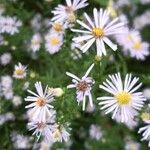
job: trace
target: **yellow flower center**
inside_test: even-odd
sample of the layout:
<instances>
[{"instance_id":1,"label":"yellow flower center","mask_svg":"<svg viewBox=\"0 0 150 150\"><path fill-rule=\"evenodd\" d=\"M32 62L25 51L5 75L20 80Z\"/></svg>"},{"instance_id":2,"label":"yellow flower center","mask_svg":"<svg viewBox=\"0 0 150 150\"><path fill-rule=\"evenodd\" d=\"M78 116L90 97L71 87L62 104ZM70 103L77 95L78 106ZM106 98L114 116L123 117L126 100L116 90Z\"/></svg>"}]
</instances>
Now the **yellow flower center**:
<instances>
[{"instance_id":1,"label":"yellow flower center","mask_svg":"<svg viewBox=\"0 0 150 150\"><path fill-rule=\"evenodd\" d=\"M42 107L46 105L46 100L44 98L40 97L39 97L36 102L37 106Z\"/></svg>"},{"instance_id":2,"label":"yellow flower center","mask_svg":"<svg viewBox=\"0 0 150 150\"><path fill-rule=\"evenodd\" d=\"M50 43L54 46L58 45L60 42L60 40L56 37L54 37L50 39Z\"/></svg>"},{"instance_id":3,"label":"yellow flower center","mask_svg":"<svg viewBox=\"0 0 150 150\"><path fill-rule=\"evenodd\" d=\"M62 25L59 23L54 23L53 26L53 28L56 29L54 30L58 32L62 31Z\"/></svg>"},{"instance_id":4,"label":"yellow flower center","mask_svg":"<svg viewBox=\"0 0 150 150\"><path fill-rule=\"evenodd\" d=\"M40 41L39 40L33 40L30 42L34 45L36 45L40 44Z\"/></svg>"},{"instance_id":5,"label":"yellow flower center","mask_svg":"<svg viewBox=\"0 0 150 150\"><path fill-rule=\"evenodd\" d=\"M104 30L101 28L95 28L92 30L92 34L97 38L102 37L104 34Z\"/></svg>"},{"instance_id":6,"label":"yellow flower center","mask_svg":"<svg viewBox=\"0 0 150 150\"><path fill-rule=\"evenodd\" d=\"M144 120L150 120L150 113L146 112L144 112L143 114L142 112L141 118Z\"/></svg>"},{"instance_id":7,"label":"yellow flower center","mask_svg":"<svg viewBox=\"0 0 150 150\"><path fill-rule=\"evenodd\" d=\"M76 17L74 13L70 13L68 16L68 20L71 24L72 23L76 21Z\"/></svg>"},{"instance_id":8,"label":"yellow flower center","mask_svg":"<svg viewBox=\"0 0 150 150\"><path fill-rule=\"evenodd\" d=\"M15 72L16 75L20 76L24 74L24 70L21 69L17 69Z\"/></svg>"},{"instance_id":9,"label":"yellow flower center","mask_svg":"<svg viewBox=\"0 0 150 150\"><path fill-rule=\"evenodd\" d=\"M119 105L126 105L130 103L131 99L132 99L130 94L124 91L122 92L120 92L116 95L115 96L116 100L118 101Z\"/></svg>"},{"instance_id":10,"label":"yellow flower center","mask_svg":"<svg viewBox=\"0 0 150 150\"><path fill-rule=\"evenodd\" d=\"M137 50L141 49L141 43L139 42L137 42L133 44L133 48Z\"/></svg>"},{"instance_id":11,"label":"yellow flower center","mask_svg":"<svg viewBox=\"0 0 150 150\"><path fill-rule=\"evenodd\" d=\"M60 137L60 132L57 128L53 133L53 137L56 139Z\"/></svg>"}]
</instances>

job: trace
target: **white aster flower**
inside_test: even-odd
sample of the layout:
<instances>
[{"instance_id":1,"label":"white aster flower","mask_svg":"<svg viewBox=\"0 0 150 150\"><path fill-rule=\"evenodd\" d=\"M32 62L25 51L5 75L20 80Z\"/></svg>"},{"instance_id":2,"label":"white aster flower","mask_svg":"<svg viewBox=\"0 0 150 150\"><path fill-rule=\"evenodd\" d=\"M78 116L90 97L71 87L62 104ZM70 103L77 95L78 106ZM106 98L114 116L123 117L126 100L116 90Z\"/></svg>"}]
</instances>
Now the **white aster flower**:
<instances>
[{"instance_id":1,"label":"white aster flower","mask_svg":"<svg viewBox=\"0 0 150 150\"><path fill-rule=\"evenodd\" d=\"M97 53L98 56L102 56L102 54L106 55L105 43L111 48L115 51L117 50L117 45L113 44L108 37L112 35L114 35L119 34L123 32L122 27L124 24L125 23L118 22L119 18L116 18L111 21L110 20L109 14L106 10L100 9L100 11L98 11L95 7L93 11L94 17L94 22L85 12L84 15L89 24L88 26L86 23L82 22L79 20L77 20L77 24L78 22L83 28L84 26L84 30L72 29L73 33L74 32L82 33L83 35L72 39L77 43L80 43L84 41L86 41L86 43L80 48L84 54L90 47L91 47L94 42L96 43L96 47Z\"/></svg>"},{"instance_id":2,"label":"white aster flower","mask_svg":"<svg viewBox=\"0 0 150 150\"><path fill-rule=\"evenodd\" d=\"M64 22L68 21L66 22L74 22L76 18L75 15L75 11L82 8L86 7L88 5L87 0L66 0L66 4L67 4L66 6L59 4L52 13L54 14L54 18L53 16L52 21Z\"/></svg>"},{"instance_id":3,"label":"white aster flower","mask_svg":"<svg viewBox=\"0 0 150 150\"><path fill-rule=\"evenodd\" d=\"M5 54L1 55L0 60L1 64L4 66L10 63L10 62L12 58L11 54L9 53L3 53Z\"/></svg>"},{"instance_id":4,"label":"white aster flower","mask_svg":"<svg viewBox=\"0 0 150 150\"><path fill-rule=\"evenodd\" d=\"M67 88L76 88L77 92L76 90L77 97L76 95L78 104L81 102L83 103L82 108L84 112L85 108L86 102L86 97L90 98L89 99L89 101L92 108L93 106L93 102L91 92L91 87L93 83L94 85L94 80L90 77L88 77L88 76L90 72L94 66L94 64L92 64L89 68L85 74L81 79L74 75L74 74L67 72L65 73L72 78L73 78L72 80L72 84L68 85Z\"/></svg>"},{"instance_id":5,"label":"white aster flower","mask_svg":"<svg viewBox=\"0 0 150 150\"><path fill-rule=\"evenodd\" d=\"M48 36L47 34L45 38L46 42L45 44L46 50L47 51L51 54L57 53L60 49L63 43L63 35L58 34L56 33L52 33L54 34L49 33Z\"/></svg>"},{"instance_id":6,"label":"white aster flower","mask_svg":"<svg viewBox=\"0 0 150 150\"><path fill-rule=\"evenodd\" d=\"M14 149L30 149L31 148L30 139L28 136L25 136L18 133L14 131L11 133L11 139L13 143Z\"/></svg>"},{"instance_id":7,"label":"white aster flower","mask_svg":"<svg viewBox=\"0 0 150 150\"><path fill-rule=\"evenodd\" d=\"M3 76L1 78L1 85L2 91L1 91L3 96L8 100L9 100L13 98L13 91L12 87L13 81L11 77L7 75Z\"/></svg>"},{"instance_id":8,"label":"white aster flower","mask_svg":"<svg viewBox=\"0 0 150 150\"><path fill-rule=\"evenodd\" d=\"M103 85L100 85L100 88L106 91L112 95L114 96L106 96L97 98L99 101L100 99L99 105L103 105L101 108L101 110L105 109L105 114L111 113L111 112L113 113L112 118L113 119L117 118L115 117L117 116L121 122L126 122L132 119L132 121L137 114L139 109L140 110L143 106L145 100L146 100L142 93L143 92L135 92L140 88L141 84L142 83L138 84L137 83L139 79L139 78L134 77L132 80L132 74L126 74L124 82L121 78L120 73L116 73L118 74L110 75L109 76L110 80L106 78L106 82L103 82Z\"/></svg>"},{"instance_id":9,"label":"white aster flower","mask_svg":"<svg viewBox=\"0 0 150 150\"><path fill-rule=\"evenodd\" d=\"M148 147L149 146L150 148L150 120L145 120L145 122L147 125L139 129L138 133L139 133L143 132L142 137L143 135L142 142L144 140L149 141Z\"/></svg>"},{"instance_id":10,"label":"white aster flower","mask_svg":"<svg viewBox=\"0 0 150 150\"><path fill-rule=\"evenodd\" d=\"M30 47L33 52L35 52L39 50L40 49L42 40L40 34L36 33L38 34L34 34L31 40L31 44Z\"/></svg>"},{"instance_id":11,"label":"white aster flower","mask_svg":"<svg viewBox=\"0 0 150 150\"><path fill-rule=\"evenodd\" d=\"M150 55L149 54L149 44L147 42L143 42L141 39L139 31L135 30L130 30L127 28L125 28L124 31L126 31L126 35L125 33L123 37L122 35L116 36L116 39L121 46L123 46L123 50L126 55L128 54L132 57L137 59L138 60L145 60L146 56ZM127 43L128 41L128 45Z\"/></svg>"},{"instance_id":12,"label":"white aster flower","mask_svg":"<svg viewBox=\"0 0 150 150\"><path fill-rule=\"evenodd\" d=\"M31 135L35 135L37 138L37 142L39 140L42 135L46 140L47 141L48 141L52 139L52 136L51 125L47 124L49 123L40 122L36 121L38 122L32 122L28 123L29 130L34 130L33 134Z\"/></svg>"},{"instance_id":13,"label":"white aster flower","mask_svg":"<svg viewBox=\"0 0 150 150\"><path fill-rule=\"evenodd\" d=\"M145 60L146 56L150 55L149 54L149 44L147 42L137 41L133 43L132 48L131 50L130 48L130 53L131 57L136 58L138 60Z\"/></svg>"},{"instance_id":14,"label":"white aster flower","mask_svg":"<svg viewBox=\"0 0 150 150\"><path fill-rule=\"evenodd\" d=\"M150 14L150 10L147 10L147 11L142 14L143 15L138 16L135 18L134 19L134 26L135 28L140 30L141 29L146 26L150 24L150 18L149 20Z\"/></svg>"},{"instance_id":15,"label":"white aster flower","mask_svg":"<svg viewBox=\"0 0 150 150\"><path fill-rule=\"evenodd\" d=\"M14 74L13 72L13 77L17 79L22 79L26 77L27 73L26 74L27 69L26 71L27 67L23 65L19 62L18 65L15 65Z\"/></svg>"},{"instance_id":16,"label":"white aster flower","mask_svg":"<svg viewBox=\"0 0 150 150\"><path fill-rule=\"evenodd\" d=\"M93 124L90 126L89 133L90 137L93 139L100 140L101 139L103 134L102 133L101 128L97 125Z\"/></svg>"},{"instance_id":17,"label":"white aster flower","mask_svg":"<svg viewBox=\"0 0 150 150\"><path fill-rule=\"evenodd\" d=\"M8 90L8 88L3 88L3 93L4 97L8 100L11 100L13 97L13 90L11 86Z\"/></svg>"},{"instance_id":18,"label":"white aster flower","mask_svg":"<svg viewBox=\"0 0 150 150\"><path fill-rule=\"evenodd\" d=\"M140 150L140 144L132 140L129 140L125 141L125 150Z\"/></svg>"},{"instance_id":19,"label":"white aster flower","mask_svg":"<svg viewBox=\"0 0 150 150\"><path fill-rule=\"evenodd\" d=\"M63 126L59 127L60 126L56 124L55 127L55 129L54 127L52 133L53 141L55 142L59 141L57 142L62 142L64 139L65 142L69 141L70 134L68 132Z\"/></svg>"},{"instance_id":20,"label":"white aster flower","mask_svg":"<svg viewBox=\"0 0 150 150\"><path fill-rule=\"evenodd\" d=\"M15 120L15 116L12 112L8 112L4 114L0 114L0 125L2 125L8 121L14 121Z\"/></svg>"},{"instance_id":21,"label":"white aster flower","mask_svg":"<svg viewBox=\"0 0 150 150\"><path fill-rule=\"evenodd\" d=\"M49 23L52 25L51 33L60 33L60 34L64 33L65 29L67 28L67 24L62 22L53 22Z\"/></svg>"},{"instance_id":22,"label":"white aster flower","mask_svg":"<svg viewBox=\"0 0 150 150\"><path fill-rule=\"evenodd\" d=\"M13 81L11 77L7 75L1 77L1 82L2 88L7 88L7 89L11 87L12 87L12 85Z\"/></svg>"},{"instance_id":23,"label":"white aster flower","mask_svg":"<svg viewBox=\"0 0 150 150\"><path fill-rule=\"evenodd\" d=\"M19 32L18 28L22 25L22 22L18 20L17 19L16 17L12 17L6 16L8 17L0 16L0 33L7 33L13 35L14 35L14 34Z\"/></svg>"},{"instance_id":24,"label":"white aster flower","mask_svg":"<svg viewBox=\"0 0 150 150\"><path fill-rule=\"evenodd\" d=\"M53 106L49 104L55 99L53 99L53 95L51 93L47 93L47 91L48 87L47 86L43 92L43 90L41 82L36 82L35 85L35 89L36 87L37 94L29 90L27 91L33 95L34 96L27 96L29 97L25 98L25 101L31 101L32 103L26 106L26 108L30 108L30 113L32 120L36 121L38 120L40 122L46 122L47 118L51 116L50 109L54 108L53 107Z\"/></svg>"}]
</instances>

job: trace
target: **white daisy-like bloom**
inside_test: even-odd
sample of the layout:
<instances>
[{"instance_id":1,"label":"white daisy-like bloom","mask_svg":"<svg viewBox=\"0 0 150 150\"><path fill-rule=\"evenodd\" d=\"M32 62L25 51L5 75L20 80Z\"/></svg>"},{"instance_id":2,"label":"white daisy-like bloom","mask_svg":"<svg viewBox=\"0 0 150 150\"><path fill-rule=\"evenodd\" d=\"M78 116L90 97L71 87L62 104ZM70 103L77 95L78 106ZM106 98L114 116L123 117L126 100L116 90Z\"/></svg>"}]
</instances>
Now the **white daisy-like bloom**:
<instances>
[{"instance_id":1,"label":"white daisy-like bloom","mask_svg":"<svg viewBox=\"0 0 150 150\"><path fill-rule=\"evenodd\" d=\"M90 127L89 132L90 137L93 139L100 140L101 139L103 135L101 129L98 125L94 124L93 123Z\"/></svg>"},{"instance_id":2,"label":"white daisy-like bloom","mask_svg":"<svg viewBox=\"0 0 150 150\"><path fill-rule=\"evenodd\" d=\"M108 11L106 10L100 9L100 11L98 11L95 7L93 10L94 18L94 22L85 12L84 15L85 17L88 23L88 24L83 22L79 20L77 20L77 23L81 25L84 29L82 30L76 29L72 29L73 32L82 33L83 35L72 39L77 43L80 43L84 41L86 41L86 43L79 49L84 53L91 47L93 43L96 43L96 47L97 53L98 56L102 56L102 54L106 55L106 52L105 43L111 48L115 51L117 50L117 45L112 43L112 41L107 37L118 34L123 33L122 27L124 26L124 23L118 21L119 19L120 18L116 18L111 21L110 22L110 17Z\"/></svg>"},{"instance_id":3,"label":"white daisy-like bloom","mask_svg":"<svg viewBox=\"0 0 150 150\"><path fill-rule=\"evenodd\" d=\"M8 88L3 88L3 94L6 100L11 100L13 97L13 88L11 86L8 90Z\"/></svg>"},{"instance_id":4,"label":"white daisy-like bloom","mask_svg":"<svg viewBox=\"0 0 150 150\"><path fill-rule=\"evenodd\" d=\"M14 121L15 120L15 116L12 112L8 112L4 114L1 114L0 117L0 125L2 125L8 121Z\"/></svg>"},{"instance_id":5,"label":"white daisy-like bloom","mask_svg":"<svg viewBox=\"0 0 150 150\"><path fill-rule=\"evenodd\" d=\"M143 132L142 136L144 137L140 140L144 141L145 140L149 142L148 146L150 147L150 120L145 120L144 122L148 125L145 126L140 128L138 132L138 133L142 133Z\"/></svg>"},{"instance_id":6,"label":"white daisy-like bloom","mask_svg":"<svg viewBox=\"0 0 150 150\"><path fill-rule=\"evenodd\" d=\"M140 147L140 143L138 143L132 140L128 140L126 141L125 142L125 150L140 150L141 146Z\"/></svg>"},{"instance_id":7,"label":"white daisy-like bloom","mask_svg":"<svg viewBox=\"0 0 150 150\"><path fill-rule=\"evenodd\" d=\"M18 29L22 24L22 22L18 20L17 19L16 17L12 17L6 16L7 17L1 16L0 17L0 33L7 33L13 35L14 35L14 34L19 32L19 29Z\"/></svg>"},{"instance_id":8,"label":"white daisy-like bloom","mask_svg":"<svg viewBox=\"0 0 150 150\"><path fill-rule=\"evenodd\" d=\"M62 22L50 22L50 23L52 27L50 32L53 33L60 33L60 34L64 33L66 28L67 28L67 24Z\"/></svg>"},{"instance_id":9,"label":"white daisy-like bloom","mask_svg":"<svg viewBox=\"0 0 150 150\"><path fill-rule=\"evenodd\" d=\"M1 77L1 82L2 88L5 88L10 89L8 88L12 87L13 80L12 79L9 75L6 75Z\"/></svg>"},{"instance_id":10,"label":"white daisy-like bloom","mask_svg":"<svg viewBox=\"0 0 150 150\"><path fill-rule=\"evenodd\" d=\"M49 110L53 108L53 107L50 103L54 100L53 97L54 96L50 93L47 93L48 87L48 86L46 87L44 91L43 90L41 82L37 82L36 81L35 86L37 93L31 92L33 91L28 90L29 93L33 95L34 96L27 96L29 97L25 98L25 101L29 101L33 102L25 107L25 108L29 108L31 118L30 116L30 118L35 121L42 122L46 122L47 118L51 116L51 111Z\"/></svg>"},{"instance_id":11,"label":"white daisy-like bloom","mask_svg":"<svg viewBox=\"0 0 150 150\"><path fill-rule=\"evenodd\" d=\"M63 35L61 34L62 35L55 33L51 34L50 32L47 36L46 34L45 40L46 40L45 46L46 50L47 51L51 54L53 54L57 53L60 49L63 43Z\"/></svg>"},{"instance_id":12,"label":"white daisy-like bloom","mask_svg":"<svg viewBox=\"0 0 150 150\"><path fill-rule=\"evenodd\" d=\"M33 52L36 52L40 49L42 40L40 34L38 33L36 34L34 34L31 40L31 44L30 47Z\"/></svg>"},{"instance_id":13,"label":"white daisy-like bloom","mask_svg":"<svg viewBox=\"0 0 150 150\"><path fill-rule=\"evenodd\" d=\"M38 13L34 15L30 22L32 29L34 32L39 32L39 31L42 27L42 15L39 13Z\"/></svg>"},{"instance_id":14,"label":"white daisy-like bloom","mask_svg":"<svg viewBox=\"0 0 150 150\"><path fill-rule=\"evenodd\" d=\"M18 65L15 65L13 76L14 78L18 79L22 79L26 77L27 73L27 67L23 65L19 62Z\"/></svg>"},{"instance_id":15,"label":"white daisy-like bloom","mask_svg":"<svg viewBox=\"0 0 150 150\"><path fill-rule=\"evenodd\" d=\"M30 142L30 137L26 136L20 134L15 131L13 131L10 136L11 136L11 139L13 143L14 149L31 149L31 143L30 145L31 140Z\"/></svg>"},{"instance_id":16,"label":"white daisy-like bloom","mask_svg":"<svg viewBox=\"0 0 150 150\"><path fill-rule=\"evenodd\" d=\"M147 42L137 41L133 43L132 48L131 50L130 48L130 53L131 57L136 58L138 60L145 60L146 59L146 55L147 57L150 53L149 52L149 44Z\"/></svg>"},{"instance_id":17,"label":"white daisy-like bloom","mask_svg":"<svg viewBox=\"0 0 150 150\"><path fill-rule=\"evenodd\" d=\"M149 16L150 18L150 10L147 10L147 11L142 14L143 15L138 16L135 18L134 19L134 26L135 28L140 30L141 29L145 26L149 25L150 23Z\"/></svg>"},{"instance_id":18,"label":"white daisy-like bloom","mask_svg":"<svg viewBox=\"0 0 150 150\"><path fill-rule=\"evenodd\" d=\"M142 92L136 92L140 87L142 84L143 83L137 84L139 78L135 77L132 80L132 75L130 74L126 74L124 82L122 79L120 73L116 73L118 74L110 75L109 74L109 79L106 79L106 82L103 82L103 85L100 85L100 88L106 91L112 95L113 96L106 96L97 98L99 101L100 99L99 105L103 105L101 106L101 110L105 110L105 114L112 113L112 119L114 119L117 117L120 122L127 122L132 119L132 121L137 114L139 109L140 110L143 107L144 103L144 101L146 101L145 97L144 97Z\"/></svg>"},{"instance_id":19,"label":"white daisy-like bloom","mask_svg":"<svg viewBox=\"0 0 150 150\"><path fill-rule=\"evenodd\" d=\"M77 10L85 7L88 5L87 0L66 0L66 6L60 4L51 12L55 15L54 16L51 20L53 21L62 22L74 22L76 20L75 13Z\"/></svg>"},{"instance_id":20,"label":"white daisy-like bloom","mask_svg":"<svg viewBox=\"0 0 150 150\"><path fill-rule=\"evenodd\" d=\"M60 126L56 124L55 127L54 129L53 127L52 135L53 141L56 142L62 142L64 139L65 142L69 141L70 135L69 133L63 126L59 127Z\"/></svg>"},{"instance_id":21,"label":"white daisy-like bloom","mask_svg":"<svg viewBox=\"0 0 150 150\"><path fill-rule=\"evenodd\" d=\"M29 130L34 130L33 134L31 135L35 135L37 138L37 142L39 140L42 135L46 140L47 141L51 140L52 138L52 132L51 125L49 125L49 124L45 122L46 123L42 122L37 122L39 121L35 122L32 122L28 123Z\"/></svg>"},{"instance_id":22,"label":"white daisy-like bloom","mask_svg":"<svg viewBox=\"0 0 150 150\"><path fill-rule=\"evenodd\" d=\"M2 95L8 100L12 99L13 97L13 88L12 87L13 81L11 77L7 75L3 76L1 78L1 90L0 91L2 92L1 95Z\"/></svg>"},{"instance_id":23,"label":"white daisy-like bloom","mask_svg":"<svg viewBox=\"0 0 150 150\"><path fill-rule=\"evenodd\" d=\"M126 31L126 35L125 33L123 37L122 35L116 36L117 43L118 42L122 47L123 45L123 50L126 55L128 54L132 57L137 59L138 60L144 60L147 58L145 57L149 55L149 44L147 42L143 42L141 39L140 34L137 30L130 30L127 28L125 28L124 31ZM128 45L127 43L128 41Z\"/></svg>"},{"instance_id":24,"label":"white daisy-like bloom","mask_svg":"<svg viewBox=\"0 0 150 150\"><path fill-rule=\"evenodd\" d=\"M9 64L12 59L12 57L10 53L3 53L5 54L1 55L0 59L1 65L5 66L5 65Z\"/></svg>"},{"instance_id":25,"label":"white daisy-like bloom","mask_svg":"<svg viewBox=\"0 0 150 150\"><path fill-rule=\"evenodd\" d=\"M86 102L86 97L88 97L91 107L93 107L93 103L91 91L91 87L94 83L94 80L90 77L88 77L89 74L94 66L94 64L92 64L89 68L85 74L81 79L73 74L72 73L66 72L66 73L69 77L73 78L72 80L72 84L68 85L67 88L76 88L76 95L78 96L76 96L78 104L81 102L83 103L82 106L83 111L85 110Z\"/></svg>"}]
</instances>

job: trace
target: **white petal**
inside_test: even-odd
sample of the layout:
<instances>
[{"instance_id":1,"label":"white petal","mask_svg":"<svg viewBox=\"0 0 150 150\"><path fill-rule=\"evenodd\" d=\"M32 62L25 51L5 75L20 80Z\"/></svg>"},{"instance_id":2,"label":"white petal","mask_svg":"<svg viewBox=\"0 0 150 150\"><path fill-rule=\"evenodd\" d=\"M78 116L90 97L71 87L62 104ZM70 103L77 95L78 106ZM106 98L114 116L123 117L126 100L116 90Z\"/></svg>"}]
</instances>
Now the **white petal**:
<instances>
[{"instance_id":1,"label":"white petal","mask_svg":"<svg viewBox=\"0 0 150 150\"><path fill-rule=\"evenodd\" d=\"M89 68L85 74L82 79L87 78L87 77L93 68L94 66L94 64L92 64Z\"/></svg>"},{"instance_id":2,"label":"white petal","mask_svg":"<svg viewBox=\"0 0 150 150\"><path fill-rule=\"evenodd\" d=\"M93 9L94 19L96 27L99 27L98 18L99 20L97 9L95 8Z\"/></svg>"},{"instance_id":3,"label":"white petal","mask_svg":"<svg viewBox=\"0 0 150 150\"><path fill-rule=\"evenodd\" d=\"M92 31L92 29L84 23L79 20L77 20L77 24L78 23L85 28L90 31Z\"/></svg>"},{"instance_id":4,"label":"white petal","mask_svg":"<svg viewBox=\"0 0 150 150\"><path fill-rule=\"evenodd\" d=\"M95 39L93 38L91 39L85 44L81 47L81 49L83 52L84 53L88 50L95 41Z\"/></svg>"},{"instance_id":5,"label":"white petal","mask_svg":"<svg viewBox=\"0 0 150 150\"><path fill-rule=\"evenodd\" d=\"M84 15L91 26L93 29L95 27L92 21L89 16L85 13L84 14Z\"/></svg>"},{"instance_id":6,"label":"white petal","mask_svg":"<svg viewBox=\"0 0 150 150\"><path fill-rule=\"evenodd\" d=\"M80 81L80 79L76 76L74 74L67 72L66 71L66 75L67 75L77 80L78 81Z\"/></svg>"},{"instance_id":7,"label":"white petal","mask_svg":"<svg viewBox=\"0 0 150 150\"><path fill-rule=\"evenodd\" d=\"M117 50L117 45L112 43L107 37L104 37L103 39L106 44L115 51Z\"/></svg>"}]
</instances>

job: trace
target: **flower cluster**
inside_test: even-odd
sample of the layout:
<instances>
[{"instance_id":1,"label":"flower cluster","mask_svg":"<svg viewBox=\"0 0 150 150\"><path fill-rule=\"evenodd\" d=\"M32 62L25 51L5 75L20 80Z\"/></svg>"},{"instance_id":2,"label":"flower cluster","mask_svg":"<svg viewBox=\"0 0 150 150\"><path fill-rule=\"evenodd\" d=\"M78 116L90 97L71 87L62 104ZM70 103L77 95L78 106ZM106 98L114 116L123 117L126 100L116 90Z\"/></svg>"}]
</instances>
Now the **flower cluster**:
<instances>
[{"instance_id":1,"label":"flower cluster","mask_svg":"<svg viewBox=\"0 0 150 150\"><path fill-rule=\"evenodd\" d=\"M68 141L70 135L62 125L58 125L56 122L56 112L54 109L54 108L51 103L55 100L54 99L53 93L48 90L48 86L43 90L41 82L36 82L35 84L36 92L38 93L35 93L29 90L27 91L33 96L27 96L29 97L25 98L25 101L29 102L33 102L25 107L28 109L29 109L28 112L29 121L30 121L28 124L29 130L34 130L33 135L34 135L38 138L36 139L39 140L42 135L43 137L45 142L49 144L49 143L53 143L55 142L65 140L63 141Z\"/></svg>"}]
</instances>

